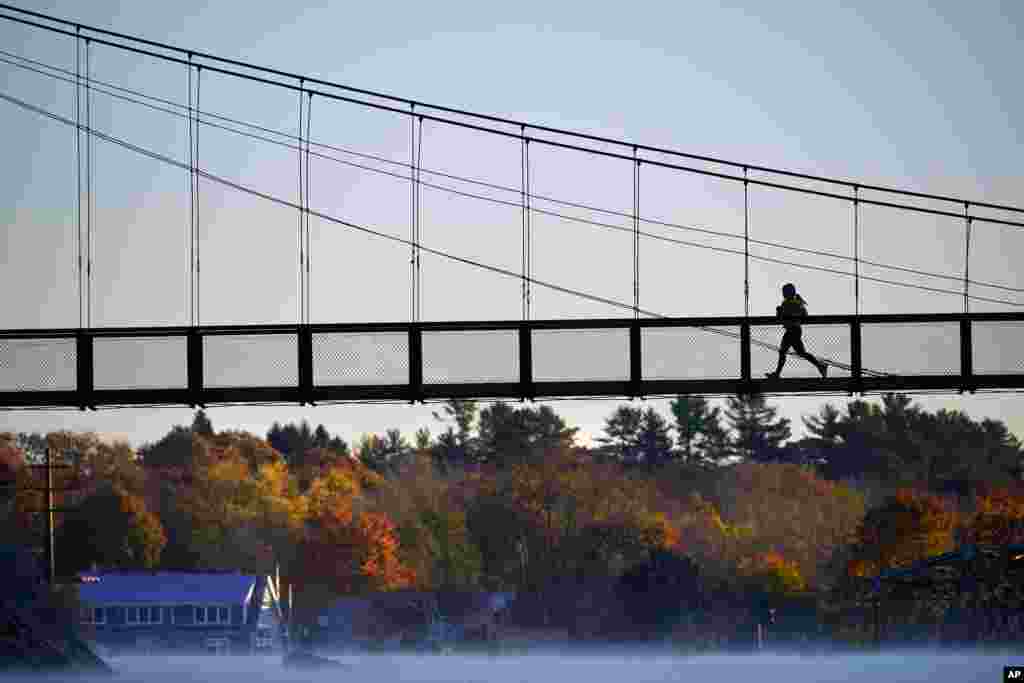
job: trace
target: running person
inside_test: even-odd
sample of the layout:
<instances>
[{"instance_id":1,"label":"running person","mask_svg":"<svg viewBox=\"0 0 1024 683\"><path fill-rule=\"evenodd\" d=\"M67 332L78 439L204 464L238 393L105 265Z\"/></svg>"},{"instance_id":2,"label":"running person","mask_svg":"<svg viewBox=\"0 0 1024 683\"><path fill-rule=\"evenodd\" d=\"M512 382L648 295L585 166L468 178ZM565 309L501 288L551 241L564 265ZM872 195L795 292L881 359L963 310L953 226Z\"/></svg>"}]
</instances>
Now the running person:
<instances>
[{"instance_id":1,"label":"running person","mask_svg":"<svg viewBox=\"0 0 1024 683\"><path fill-rule=\"evenodd\" d=\"M777 316L785 321L785 331L779 350L778 366L775 372L765 373L768 378L775 379L779 377L785 363L788 351L791 347L796 353L816 366L823 378L827 375L827 364L819 360L805 349L802 339L802 330L798 320L807 316L806 301L798 294L793 284L787 283L782 287L783 303L775 309Z\"/></svg>"}]
</instances>

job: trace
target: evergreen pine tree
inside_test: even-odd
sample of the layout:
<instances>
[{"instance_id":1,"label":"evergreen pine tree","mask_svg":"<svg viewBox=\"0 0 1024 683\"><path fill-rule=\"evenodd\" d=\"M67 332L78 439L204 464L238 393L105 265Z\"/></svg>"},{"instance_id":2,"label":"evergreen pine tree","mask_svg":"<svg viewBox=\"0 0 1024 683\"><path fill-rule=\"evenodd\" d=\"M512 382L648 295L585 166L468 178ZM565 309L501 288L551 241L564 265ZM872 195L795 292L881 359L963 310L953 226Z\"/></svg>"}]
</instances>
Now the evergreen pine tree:
<instances>
[{"instance_id":1,"label":"evergreen pine tree","mask_svg":"<svg viewBox=\"0 0 1024 683\"><path fill-rule=\"evenodd\" d=\"M728 423L735 432L733 443L736 455L744 459L759 462L770 462L779 458L781 445L791 436L790 421L785 418L777 418L777 408L768 406L763 395L758 394L729 397L725 413Z\"/></svg>"}]
</instances>

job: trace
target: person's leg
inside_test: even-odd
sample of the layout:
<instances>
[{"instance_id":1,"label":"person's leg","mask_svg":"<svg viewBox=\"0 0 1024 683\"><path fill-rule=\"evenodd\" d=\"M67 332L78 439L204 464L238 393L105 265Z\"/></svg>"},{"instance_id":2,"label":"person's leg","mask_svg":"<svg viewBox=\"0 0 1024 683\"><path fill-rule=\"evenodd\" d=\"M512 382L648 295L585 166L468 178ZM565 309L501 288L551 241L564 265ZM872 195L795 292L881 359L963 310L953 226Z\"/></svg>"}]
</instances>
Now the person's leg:
<instances>
[{"instance_id":1,"label":"person's leg","mask_svg":"<svg viewBox=\"0 0 1024 683\"><path fill-rule=\"evenodd\" d=\"M785 364L787 355L789 350L793 344L792 330L787 329L780 344L777 368L774 372L768 374L769 377L779 377Z\"/></svg>"},{"instance_id":2,"label":"person's leg","mask_svg":"<svg viewBox=\"0 0 1024 683\"><path fill-rule=\"evenodd\" d=\"M827 370L827 365L818 359L812 354L806 350L802 340L802 335L798 335L793 341L793 347L797 354L811 363L819 370L823 377L826 376Z\"/></svg>"}]
</instances>

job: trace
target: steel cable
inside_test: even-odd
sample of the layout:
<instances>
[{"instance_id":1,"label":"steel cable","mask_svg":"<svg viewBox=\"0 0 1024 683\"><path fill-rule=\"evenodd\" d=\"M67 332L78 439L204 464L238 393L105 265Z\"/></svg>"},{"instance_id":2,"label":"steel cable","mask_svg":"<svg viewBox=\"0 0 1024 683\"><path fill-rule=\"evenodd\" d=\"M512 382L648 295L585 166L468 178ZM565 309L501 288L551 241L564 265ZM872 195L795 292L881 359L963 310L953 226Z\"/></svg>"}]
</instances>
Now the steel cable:
<instances>
[{"instance_id":1,"label":"steel cable","mask_svg":"<svg viewBox=\"0 0 1024 683\"><path fill-rule=\"evenodd\" d=\"M937 273L863 259L836 252L804 248L793 245L765 240L751 239L745 235L640 217L640 222L663 227L733 239L743 239L751 244L853 262L856 270L862 264L882 269L963 283L963 276ZM299 146L203 120L205 125L249 138L292 149L301 149L301 139L289 134L217 114L195 110L197 118L199 114L269 133L293 140L299 140ZM551 203L633 220L633 214L541 195L531 195L535 198ZM518 189L421 167L418 172L511 193L520 193ZM421 182L423 186L461 196L508 206L518 206L514 202L472 193L433 183ZM406 163L323 143L306 141L306 144L392 165L405 167ZM314 156L340 164L403 180L406 176L316 152L309 152ZM174 116L185 115L144 102L94 87L94 91ZM544 215L602 227L615 227L605 223L542 209L533 209ZM183 105L104 82L107 87L177 107ZM972 285L1023 294L1024 289L993 283L971 280ZM67 79L0 58L0 61L60 80ZM867 278L879 283L915 287L907 283L876 278ZM642 231L640 236L670 242L675 240ZM722 250L716 247L685 242L675 242L683 245L714 250ZM961 295L959 291L920 287L928 291ZM802 264L782 261L771 261L803 268ZM849 272L827 269L824 271L850 276ZM982 299L994 303L1020 304L1000 300ZM20 56L15 57L32 63L43 64ZM57 71L63 71L59 67L45 66ZM0 49L0 54L12 55Z\"/></svg>"}]
</instances>

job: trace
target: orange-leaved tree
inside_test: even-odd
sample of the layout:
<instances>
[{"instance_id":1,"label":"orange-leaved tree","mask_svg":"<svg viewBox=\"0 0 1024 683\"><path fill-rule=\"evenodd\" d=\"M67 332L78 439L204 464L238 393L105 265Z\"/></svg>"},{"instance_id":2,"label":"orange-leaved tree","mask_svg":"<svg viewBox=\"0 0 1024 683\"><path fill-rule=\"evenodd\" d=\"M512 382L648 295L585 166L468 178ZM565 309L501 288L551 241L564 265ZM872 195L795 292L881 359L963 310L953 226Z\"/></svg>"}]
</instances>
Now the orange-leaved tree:
<instances>
[{"instance_id":1,"label":"orange-leaved tree","mask_svg":"<svg viewBox=\"0 0 1024 683\"><path fill-rule=\"evenodd\" d=\"M398 556L398 539L395 526L383 513L363 512L355 517L349 509L339 506L324 509L312 520L299 549L296 565L292 573L295 583L308 586L324 586L337 594L355 594L371 591L392 590L409 587L415 583L415 574L402 564Z\"/></svg>"},{"instance_id":2,"label":"orange-leaved tree","mask_svg":"<svg viewBox=\"0 0 1024 683\"><path fill-rule=\"evenodd\" d=\"M749 526L751 539L757 550L774 549L790 560L796 562L801 574L810 584L817 585L823 580L822 571L837 550L850 544L865 513L865 503L862 495L843 485L823 479L811 469L792 464L766 464L744 463L727 469L721 476L719 490L723 516Z\"/></svg>"},{"instance_id":3,"label":"orange-leaved tree","mask_svg":"<svg viewBox=\"0 0 1024 683\"><path fill-rule=\"evenodd\" d=\"M976 508L967 528L969 540L981 544L1003 545L1024 542L1024 496L1016 494L1005 488L999 488L979 497L976 502Z\"/></svg>"},{"instance_id":4,"label":"orange-leaved tree","mask_svg":"<svg viewBox=\"0 0 1024 683\"><path fill-rule=\"evenodd\" d=\"M855 576L871 576L887 569L906 566L929 557L950 551L955 545L954 538L957 522L957 513L949 502L935 495L908 489L900 489L882 504L868 512L857 531L855 544L848 567L848 573Z\"/></svg>"},{"instance_id":5,"label":"orange-leaved tree","mask_svg":"<svg viewBox=\"0 0 1024 683\"><path fill-rule=\"evenodd\" d=\"M751 589L769 593L783 595L804 591L807 587L807 583L801 573L797 562L788 560L776 551L768 551L745 558L739 562L739 575L742 583Z\"/></svg>"}]
</instances>

